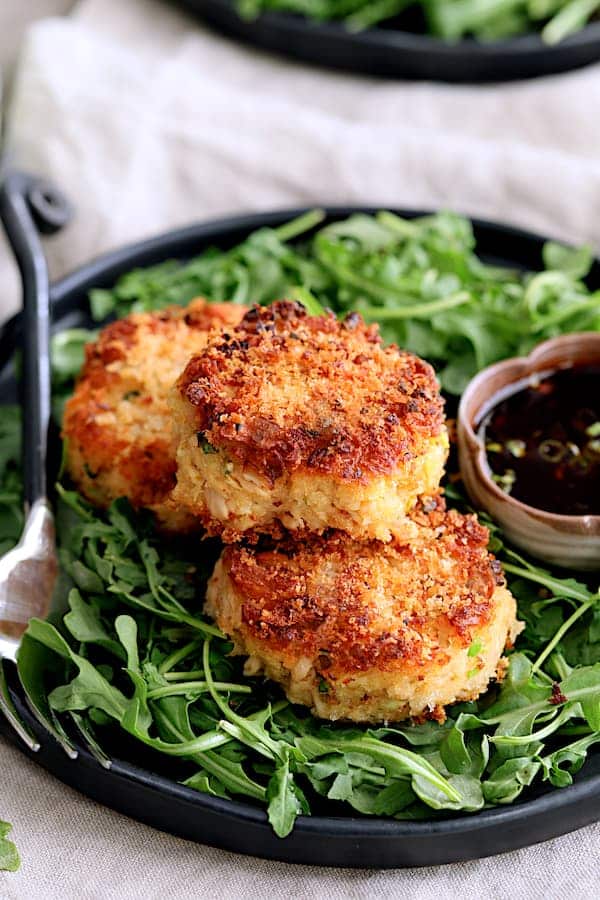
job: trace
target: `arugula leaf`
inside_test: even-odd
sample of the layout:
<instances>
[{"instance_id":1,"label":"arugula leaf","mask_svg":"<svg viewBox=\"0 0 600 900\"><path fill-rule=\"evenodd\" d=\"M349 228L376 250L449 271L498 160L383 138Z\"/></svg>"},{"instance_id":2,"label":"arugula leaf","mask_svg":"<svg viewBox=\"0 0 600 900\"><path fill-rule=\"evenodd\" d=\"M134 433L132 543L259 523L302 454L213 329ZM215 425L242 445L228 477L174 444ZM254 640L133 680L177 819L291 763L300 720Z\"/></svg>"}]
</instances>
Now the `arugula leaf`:
<instances>
[{"instance_id":1,"label":"arugula leaf","mask_svg":"<svg viewBox=\"0 0 600 900\"><path fill-rule=\"evenodd\" d=\"M83 364L85 357L85 345L93 341L97 337L96 332L81 328L72 328L59 332L51 337L52 384L53 388L52 405L53 416L56 423L61 424L65 403L71 391L72 382L78 374Z\"/></svg>"},{"instance_id":2,"label":"arugula leaf","mask_svg":"<svg viewBox=\"0 0 600 900\"><path fill-rule=\"evenodd\" d=\"M72 328L56 333L51 340L51 357L53 382L55 389L58 385L70 384L79 373L83 365L85 357L85 345L94 341L97 336L97 332L81 328Z\"/></svg>"},{"instance_id":3,"label":"arugula leaf","mask_svg":"<svg viewBox=\"0 0 600 900\"><path fill-rule=\"evenodd\" d=\"M553 242L547 242L543 251L543 258L546 268L563 272L577 279L585 278L589 274L593 261L593 253L591 247L585 246L574 248Z\"/></svg>"},{"instance_id":4,"label":"arugula leaf","mask_svg":"<svg viewBox=\"0 0 600 900\"><path fill-rule=\"evenodd\" d=\"M475 739L461 728L462 722L460 716L440 745L440 755L445 766L452 773L458 775L469 775L480 779L489 761L489 743L486 735ZM478 727L482 728L485 723L478 719Z\"/></svg>"},{"instance_id":5,"label":"arugula leaf","mask_svg":"<svg viewBox=\"0 0 600 900\"><path fill-rule=\"evenodd\" d=\"M374 814L384 816L393 816L405 809L410 805L415 802L416 796L409 781L398 780L394 780L378 793L374 805Z\"/></svg>"},{"instance_id":6,"label":"arugula leaf","mask_svg":"<svg viewBox=\"0 0 600 900\"><path fill-rule=\"evenodd\" d=\"M113 640L103 623L99 611L99 607L85 602L78 590L72 589L68 596L68 603L71 611L66 613L63 619L64 624L72 636L81 644L94 643L110 652L119 658L123 659L123 648L117 641ZM100 579L100 591L104 590Z\"/></svg>"},{"instance_id":7,"label":"arugula leaf","mask_svg":"<svg viewBox=\"0 0 600 900\"><path fill-rule=\"evenodd\" d=\"M540 770L541 763L529 756L512 758L503 762L482 785L483 795L487 803L494 804L503 804L512 803L521 793L524 787L530 785Z\"/></svg>"},{"instance_id":8,"label":"arugula leaf","mask_svg":"<svg viewBox=\"0 0 600 900\"><path fill-rule=\"evenodd\" d=\"M307 759L312 760L322 755L328 755L336 751L363 754L371 759L373 763L383 767L388 776L393 777L412 777L413 787L418 794L416 785L425 792L424 785L429 785L450 803L460 803L461 799L460 793L424 758L408 750L369 736L338 736L333 738L307 735L296 739L296 745Z\"/></svg>"},{"instance_id":9,"label":"arugula leaf","mask_svg":"<svg viewBox=\"0 0 600 900\"><path fill-rule=\"evenodd\" d=\"M268 804L267 811L269 821L275 832L279 837L286 837L291 831L297 816L304 812L308 812L307 805L297 787L290 770L290 757L288 753L279 761L267 787L267 798Z\"/></svg>"},{"instance_id":10,"label":"arugula leaf","mask_svg":"<svg viewBox=\"0 0 600 900\"><path fill-rule=\"evenodd\" d=\"M9 823L0 820L0 871L16 872L20 866L20 858L16 847L14 843L7 839L7 835L11 833L12 827Z\"/></svg>"},{"instance_id":11,"label":"arugula leaf","mask_svg":"<svg viewBox=\"0 0 600 900\"><path fill-rule=\"evenodd\" d=\"M462 810L471 812L483 808L484 800L480 779L467 775L449 775L446 783L451 787L458 799L450 799L446 793L438 788L430 781L419 776L413 778L412 785L414 791L420 799L434 810Z\"/></svg>"},{"instance_id":12,"label":"arugula leaf","mask_svg":"<svg viewBox=\"0 0 600 900\"><path fill-rule=\"evenodd\" d=\"M213 777L207 772L201 770L183 782L184 785L198 791L229 800L230 795L225 787L217 778Z\"/></svg>"},{"instance_id":13,"label":"arugula leaf","mask_svg":"<svg viewBox=\"0 0 600 900\"><path fill-rule=\"evenodd\" d=\"M205 767L183 782L187 786L199 791L229 798L233 794L244 795L264 803L266 799L266 788L249 777L238 758L229 758L226 754L227 750L222 750L219 754L211 751L198 755L197 760Z\"/></svg>"},{"instance_id":14,"label":"arugula leaf","mask_svg":"<svg viewBox=\"0 0 600 900\"><path fill-rule=\"evenodd\" d=\"M51 707L57 711L78 710L93 708L102 710L108 715L120 720L125 710L126 700L122 693L115 687L86 659L73 651L67 642L60 634L55 627L48 622L33 618L29 623L26 634L35 641L39 642L73 664L79 670L79 674L69 683L55 688L48 697Z\"/></svg>"},{"instance_id":15,"label":"arugula leaf","mask_svg":"<svg viewBox=\"0 0 600 900\"><path fill-rule=\"evenodd\" d=\"M592 666L584 667L575 670L565 679L560 684L560 693L566 697L569 702L577 701L581 706L582 712L592 731L600 731L600 664Z\"/></svg>"},{"instance_id":16,"label":"arugula leaf","mask_svg":"<svg viewBox=\"0 0 600 900\"><path fill-rule=\"evenodd\" d=\"M549 780L556 787L564 787L570 785L573 780L572 776L581 769L586 759L589 748L600 741L600 732L595 732L577 741L560 748L541 758L540 762L544 770L544 777Z\"/></svg>"}]
</instances>

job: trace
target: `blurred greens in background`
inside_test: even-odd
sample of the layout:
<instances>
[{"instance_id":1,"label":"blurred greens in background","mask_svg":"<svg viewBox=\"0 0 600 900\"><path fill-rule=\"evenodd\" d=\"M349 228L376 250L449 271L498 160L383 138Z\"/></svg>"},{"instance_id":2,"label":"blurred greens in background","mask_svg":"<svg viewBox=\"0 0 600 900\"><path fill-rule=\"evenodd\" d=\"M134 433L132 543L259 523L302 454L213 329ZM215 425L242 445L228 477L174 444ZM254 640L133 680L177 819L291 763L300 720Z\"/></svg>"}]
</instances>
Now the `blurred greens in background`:
<instances>
[{"instance_id":1,"label":"blurred greens in background","mask_svg":"<svg viewBox=\"0 0 600 900\"><path fill-rule=\"evenodd\" d=\"M300 14L317 21L340 20L351 30L356 31L368 28L407 12L422 12L426 31L432 35L451 42L469 36L485 41L501 40L532 31L541 31L542 39L549 44L555 44L584 27L600 10L600 0L238 0L238 9L244 18L253 18L265 11L280 11Z\"/></svg>"}]
</instances>

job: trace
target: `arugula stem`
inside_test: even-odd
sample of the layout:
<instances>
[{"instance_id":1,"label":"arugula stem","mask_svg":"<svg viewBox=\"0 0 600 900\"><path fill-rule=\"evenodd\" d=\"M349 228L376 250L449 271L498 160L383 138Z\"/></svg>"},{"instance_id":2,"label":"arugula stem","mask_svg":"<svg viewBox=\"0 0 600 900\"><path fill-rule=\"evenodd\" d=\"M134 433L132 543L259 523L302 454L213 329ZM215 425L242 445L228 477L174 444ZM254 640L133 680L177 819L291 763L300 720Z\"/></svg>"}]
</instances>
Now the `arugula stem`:
<instances>
[{"instance_id":1,"label":"arugula stem","mask_svg":"<svg viewBox=\"0 0 600 900\"><path fill-rule=\"evenodd\" d=\"M552 639L538 657L532 667L532 675L536 672L551 653L574 623L592 607L597 602L597 598L593 597L574 611L573 613L563 624L557 631Z\"/></svg>"},{"instance_id":2,"label":"arugula stem","mask_svg":"<svg viewBox=\"0 0 600 900\"><path fill-rule=\"evenodd\" d=\"M192 748L192 753L197 752L203 752L223 746L232 742L236 737L215 729L204 733L193 741L187 742L183 742L183 735L177 732L181 741L180 745L165 744L167 748L177 746L181 747L181 744ZM151 746L162 745L156 749L163 749L163 751L172 755L181 756L189 755L188 751L180 752L175 752L172 750L164 749L165 742L153 739L143 741ZM272 710L273 714L289 705L287 700L282 700L273 705ZM260 721L260 718L264 715L264 711L261 710L248 716L247 720L254 721Z\"/></svg>"},{"instance_id":3,"label":"arugula stem","mask_svg":"<svg viewBox=\"0 0 600 900\"><path fill-rule=\"evenodd\" d=\"M567 677L574 670L566 661L563 655L558 651L552 655L551 660L561 680Z\"/></svg>"},{"instance_id":4,"label":"arugula stem","mask_svg":"<svg viewBox=\"0 0 600 900\"><path fill-rule=\"evenodd\" d=\"M20 503L21 499L20 493L13 491L0 491L0 504L9 505Z\"/></svg>"},{"instance_id":5,"label":"arugula stem","mask_svg":"<svg viewBox=\"0 0 600 900\"><path fill-rule=\"evenodd\" d=\"M234 789L234 792L241 793L264 802L266 798L266 790L260 785L253 781L245 775L234 774L229 767L210 750L202 752L195 753L190 758L204 769L214 775L221 780L226 780L230 789ZM183 735L172 720L166 716L162 716L161 720L164 727L179 741L183 741Z\"/></svg>"},{"instance_id":6,"label":"arugula stem","mask_svg":"<svg viewBox=\"0 0 600 900\"><path fill-rule=\"evenodd\" d=\"M537 671L537 677L542 679L551 686L557 680L546 673L546 672L541 669Z\"/></svg>"},{"instance_id":7,"label":"arugula stem","mask_svg":"<svg viewBox=\"0 0 600 900\"><path fill-rule=\"evenodd\" d=\"M581 591L571 585L560 579L553 578L550 574L538 569L530 569L525 567L517 566L509 562L503 561L503 566L504 570L546 587L554 594L557 599L562 597L574 599L583 603L587 603L590 597L590 592L586 591ZM507 551L512 555L516 555L511 551Z\"/></svg>"},{"instance_id":8,"label":"arugula stem","mask_svg":"<svg viewBox=\"0 0 600 900\"><path fill-rule=\"evenodd\" d=\"M428 7L432 28L437 34L449 40L456 40L468 33L475 33L481 29L485 29L486 24L522 5L522 0L477 0L456 0L452 3L442 0L438 0Z\"/></svg>"},{"instance_id":9,"label":"arugula stem","mask_svg":"<svg viewBox=\"0 0 600 900\"><path fill-rule=\"evenodd\" d=\"M200 694L209 692L209 690L207 682L197 681L192 681L174 685L169 685L149 690L147 695L148 699L155 699L168 696L183 695L194 693ZM222 682L214 682L214 687L218 690L233 693L238 693L249 694L253 691L249 685L242 685L234 683Z\"/></svg>"},{"instance_id":10,"label":"arugula stem","mask_svg":"<svg viewBox=\"0 0 600 900\"><path fill-rule=\"evenodd\" d=\"M217 748L225 743L229 743L230 738L225 735L221 735L217 732L210 731L190 740L183 740L177 743L172 743L156 738L135 735L139 740L151 747L172 756L190 758L198 753Z\"/></svg>"},{"instance_id":11,"label":"arugula stem","mask_svg":"<svg viewBox=\"0 0 600 900\"><path fill-rule=\"evenodd\" d=\"M569 690L566 698L555 705L550 705L550 693L546 699L527 704L518 708L522 715L540 712L549 715L553 715L558 708L570 702L584 700L593 695L597 690L596 685L592 685ZM487 724L501 724L505 716L505 713L500 713L494 716L489 716L485 712L480 715L482 719Z\"/></svg>"},{"instance_id":12,"label":"arugula stem","mask_svg":"<svg viewBox=\"0 0 600 900\"><path fill-rule=\"evenodd\" d=\"M297 286L291 290L290 294L293 299L301 303L305 308L308 314L312 316L320 316L324 315L325 311L323 307L310 291L306 288Z\"/></svg>"},{"instance_id":13,"label":"arugula stem","mask_svg":"<svg viewBox=\"0 0 600 900\"><path fill-rule=\"evenodd\" d=\"M186 671L170 671L164 672L160 666L159 671L167 681L181 681L199 679L199 680L204 679L205 674L203 669L198 669Z\"/></svg>"},{"instance_id":14,"label":"arugula stem","mask_svg":"<svg viewBox=\"0 0 600 900\"><path fill-rule=\"evenodd\" d=\"M152 607L146 604L129 592L118 592L120 596L136 607L142 606L147 612L164 619L171 621L183 622L204 634L223 640L225 635L216 627L186 613L177 613L161 608ZM109 591L113 586L109 586Z\"/></svg>"},{"instance_id":15,"label":"arugula stem","mask_svg":"<svg viewBox=\"0 0 600 900\"><path fill-rule=\"evenodd\" d=\"M552 707L549 706L550 691L547 698L543 700L528 704L518 709L523 715L540 712L552 712ZM481 714L482 721L489 725L502 723L506 713L500 713L492 717L485 712Z\"/></svg>"},{"instance_id":16,"label":"arugula stem","mask_svg":"<svg viewBox=\"0 0 600 900\"><path fill-rule=\"evenodd\" d=\"M267 798L267 793L266 788L251 779L244 773L243 777L236 777L226 765L219 759L218 755L211 751L203 754L199 754L196 760L203 768L225 783L227 787L235 792L244 794L260 801L265 802Z\"/></svg>"},{"instance_id":17,"label":"arugula stem","mask_svg":"<svg viewBox=\"0 0 600 900\"><path fill-rule=\"evenodd\" d=\"M379 22L397 15L409 6L413 4L416 0L373 0L373 1L345 19L345 23L350 31L360 31L373 26Z\"/></svg>"},{"instance_id":18,"label":"arugula stem","mask_svg":"<svg viewBox=\"0 0 600 900\"><path fill-rule=\"evenodd\" d=\"M427 318L437 313L472 302L473 296L465 291L460 291L448 296L426 303L420 303L398 307L361 307L361 313L365 319L384 322L402 319Z\"/></svg>"},{"instance_id":19,"label":"arugula stem","mask_svg":"<svg viewBox=\"0 0 600 900\"><path fill-rule=\"evenodd\" d=\"M67 491L60 483L56 483L55 488L61 500L81 518L89 522L93 521L95 517L93 513L84 506L81 501L79 495L72 491Z\"/></svg>"},{"instance_id":20,"label":"arugula stem","mask_svg":"<svg viewBox=\"0 0 600 900\"><path fill-rule=\"evenodd\" d=\"M589 311L597 313L600 307L600 294L597 292L590 297L585 299L580 297L572 303L557 310L552 314L544 317L540 317L536 323L531 326L533 333L539 333L556 326L569 319L575 314L579 316L584 312Z\"/></svg>"},{"instance_id":21,"label":"arugula stem","mask_svg":"<svg viewBox=\"0 0 600 900\"><path fill-rule=\"evenodd\" d=\"M286 242L290 241L320 224L325 218L325 212L320 209L314 209L307 212L293 220L275 229L275 233L281 242Z\"/></svg>"},{"instance_id":22,"label":"arugula stem","mask_svg":"<svg viewBox=\"0 0 600 900\"><path fill-rule=\"evenodd\" d=\"M573 714L570 708L564 707L559 714L555 717L544 727L536 732L534 731L524 735L496 735L489 738L490 741L497 745L514 746L525 745L543 740L560 728L562 724L570 718Z\"/></svg>"},{"instance_id":23,"label":"arugula stem","mask_svg":"<svg viewBox=\"0 0 600 900\"><path fill-rule=\"evenodd\" d=\"M175 665L179 663L199 647L203 640L202 638L196 638L191 641L165 658L158 668L159 673L164 675L170 671L173 667ZM184 673L188 678L191 677L191 673Z\"/></svg>"},{"instance_id":24,"label":"arugula stem","mask_svg":"<svg viewBox=\"0 0 600 900\"><path fill-rule=\"evenodd\" d=\"M398 304L411 305L418 299L416 295L411 295L406 292L391 288L385 285L378 284L358 274L345 266L332 264L322 253L318 253L320 262L329 273L344 284L363 292L377 300Z\"/></svg>"},{"instance_id":25,"label":"arugula stem","mask_svg":"<svg viewBox=\"0 0 600 900\"><path fill-rule=\"evenodd\" d=\"M223 640L225 635L215 626L213 626L200 619L186 614L179 615L181 621L185 622L205 634Z\"/></svg>"},{"instance_id":26,"label":"arugula stem","mask_svg":"<svg viewBox=\"0 0 600 900\"><path fill-rule=\"evenodd\" d=\"M550 45L556 44L569 35L583 27L591 16L600 8L600 0L573 0L563 7L545 27L542 32L542 38Z\"/></svg>"},{"instance_id":27,"label":"arugula stem","mask_svg":"<svg viewBox=\"0 0 600 900\"><path fill-rule=\"evenodd\" d=\"M184 606L168 591L161 585L156 586L151 585L152 592L156 599L163 607L167 609L174 606L180 611L185 613L186 611Z\"/></svg>"},{"instance_id":28,"label":"arugula stem","mask_svg":"<svg viewBox=\"0 0 600 900\"><path fill-rule=\"evenodd\" d=\"M600 742L600 732L596 731L589 734L576 741L561 748L559 752L562 754L568 754L574 752L584 752L591 746L596 743ZM541 759L542 764L548 764L553 754L549 754Z\"/></svg>"},{"instance_id":29,"label":"arugula stem","mask_svg":"<svg viewBox=\"0 0 600 900\"><path fill-rule=\"evenodd\" d=\"M231 738L253 749L262 756L271 761L276 760L276 754L263 743L253 740L252 735L247 735L240 726L226 719L219 721L219 728L223 729Z\"/></svg>"},{"instance_id":30,"label":"arugula stem","mask_svg":"<svg viewBox=\"0 0 600 900\"><path fill-rule=\"evenodd\" d=\"M376 216L376 220L399 237L405 239L416 238L420 231L420 227L412 221L402 218L386 210L379 212Z\"/></svg>"},{"instance_id":31,"label":"arugula stem","mask_svg":"<svg viewBox=\"0 0 600 900\"><path fill-rule=\"evenodd\" d=\"M227 721L238 728L240 732L238 738L259 752L267 751L277 757L281 756L280 742L272 739L265 729L253 723L249 724L249 720L235 713L219 694L215 686L210 667L210 638L205 639L203 650L203 662L207 684L212 698L224 715ZM220 723L221 728L227 723Z\"/></svg>"}]
</instances>

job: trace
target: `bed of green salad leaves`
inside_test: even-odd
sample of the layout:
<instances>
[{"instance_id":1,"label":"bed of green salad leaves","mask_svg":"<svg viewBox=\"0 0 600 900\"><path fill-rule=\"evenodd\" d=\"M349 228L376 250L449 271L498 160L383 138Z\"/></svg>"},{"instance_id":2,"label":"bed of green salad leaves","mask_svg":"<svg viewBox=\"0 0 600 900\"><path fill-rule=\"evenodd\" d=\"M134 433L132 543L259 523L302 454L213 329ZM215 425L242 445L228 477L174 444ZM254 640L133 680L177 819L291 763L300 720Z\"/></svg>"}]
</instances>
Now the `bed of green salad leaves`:
<instances>
[{"instance_id":1,"label":"bed of green salad leaves","mask_svg":"<svg viewBox=\"0 0 600 900\"><path fill-rule=\"evenodd\" d=\"M514 802L525 789L536 790L545 782L559 788L569 785L600 736L600 593L594 580L543 568L504 544L501 531L491 522L491 549L502 561L525 628L511 654L507 678L477 701L450 706L446 723L365 727L320 722L304 709L290 704L275 685L243 675L241 659L229 656L231 644L202 613L204 585L219 552L218 541L168 540L154 533L150 516L134 512L122 498L105 513L94 509L66 485L56 487L61 590L67 611L59 622L31 621L18 663L26 686L66 730L78 726L106 755L134 759L200 792L264 805L275 833L285 837L299 814L354 813L409 819L429 819ZM446 213L409 221L385 212L320 227L321 213L315 211L278 229L262 229L229 251L211 250L184 264L169 262L125 275L112 290L93 290L89 299L95 319L183 303L200 294L214 300L264 303L293 294L310 306L320 303L342 313L352 309L381 324L385 335L435 362L448 395L459 393L476 369L505 356L526 351L542 339L567 330L600 329L599 295L583 282L592 262L591 251L546 244L543 272L524 273L487 266L478 259L471 227L465 219ZM3 551L17 539L21 525L18 411L4 406L0 428L0 539ZM59 334L53 346L57 414L83 358L83 346L90 333L80 330ZM459 487L447 486L448 502L466 508Z\"/></svg>"},{"instance_id":2,"label":"bed of green salad leaves","mask_svg":"<svg viewBox=\"0 0 600 900\"><path fill-rule=\"evenodd\" d=\"M455 41L470 35L483 42L501 40L530 32L541 32L542 39L548 44L555 44L579 30L595 18L600 10L600 0L492 0L387 0L235 0L241 17L253 19L263 12L273 11L297 14L318 22L327 21L342 21L350 31L361 31L407 13L421 13L425 32L447 41ZM402 27L402 17L398 24Z\"/></svg>"}]
</instances>

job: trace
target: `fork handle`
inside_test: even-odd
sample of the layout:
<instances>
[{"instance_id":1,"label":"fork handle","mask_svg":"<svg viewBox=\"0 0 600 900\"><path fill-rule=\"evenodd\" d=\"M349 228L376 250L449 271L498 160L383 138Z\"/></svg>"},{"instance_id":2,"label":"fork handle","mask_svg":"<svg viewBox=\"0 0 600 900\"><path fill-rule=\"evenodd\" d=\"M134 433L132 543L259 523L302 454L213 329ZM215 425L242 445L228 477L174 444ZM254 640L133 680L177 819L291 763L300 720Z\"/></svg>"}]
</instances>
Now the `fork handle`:
<instances>
[{"instance_id":1,"label":"fork handle","mask_svg":"<svg viewBox=\"0 0 600 900\"><path fill-rule=\"evenodd\" d=\"M6 175L0 189L0 216L19 268L23 286L23 374L22 385L24 414L23 418L24 496L27 511L36 501L46 497L46 467L48 436L51 413L50 323L50 288L47 264L39 235L54 233L66 224L71 215L71 209L63 195L52 186L33 176L15 171Z\"/></svg>"}]
</instances>

